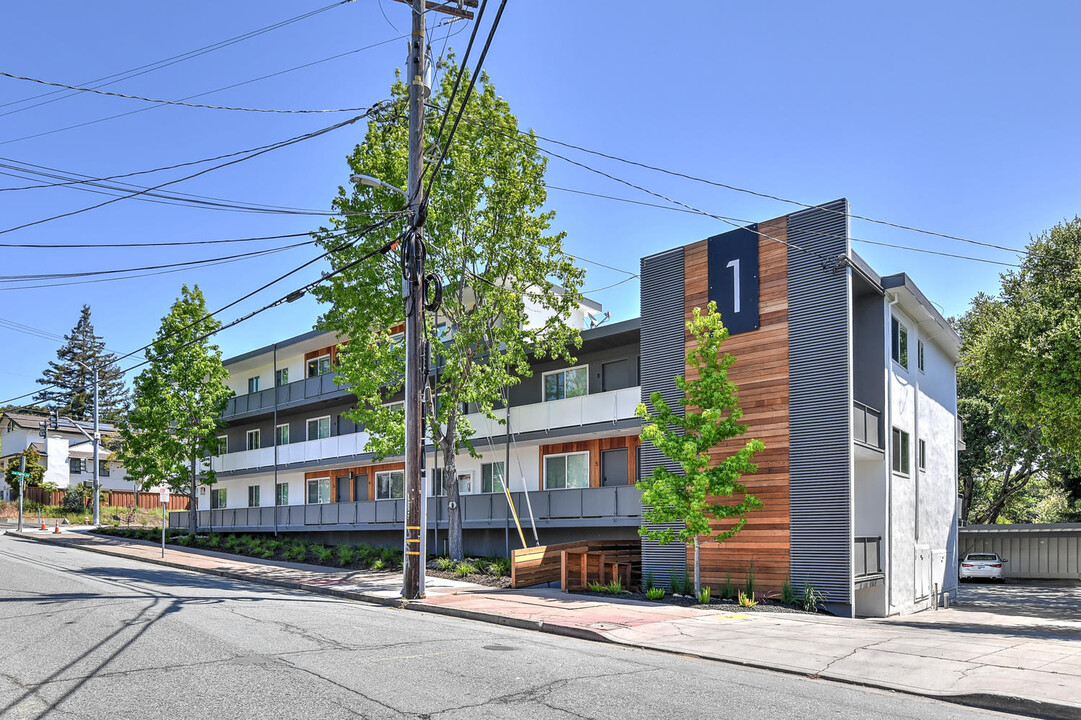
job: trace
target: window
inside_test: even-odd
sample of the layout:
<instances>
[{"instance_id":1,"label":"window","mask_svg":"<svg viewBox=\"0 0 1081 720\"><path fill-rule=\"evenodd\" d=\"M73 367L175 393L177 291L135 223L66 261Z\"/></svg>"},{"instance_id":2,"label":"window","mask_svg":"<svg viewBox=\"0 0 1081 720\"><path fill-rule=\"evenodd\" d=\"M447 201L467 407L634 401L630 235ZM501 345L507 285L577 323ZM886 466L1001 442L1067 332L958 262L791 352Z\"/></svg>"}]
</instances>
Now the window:
<instances>
[{"instance_id":1,"label":"window","mask_svg":"<svg viewBox=\"0 0 1081 720\"><path fill-rule=\"evenodd\" d=\"M398 401L384 404L384 407L390 410L395 411L400 411L404 413L404 401Z\"/></svg>"},{"instance_id":2,"label":"window","mask_svg":"<svg viewBox=\"0 0 1081 720\"><path fill-rule=\"evenodd\" d=\"M322 439L330 437L330 416L311 419L307 420L307 440L313 440Z\"/></svg>"},{"instance_id":3,"label":"window","mask_svg":"<svg viewBox=\"0 0 1081 720\"><path fill-rule=\"evenodd\" d=\"M69 458L69 469L71 474L79 474L83 472L83 460L79 458Z\"/></svg>"},{"instance_id":4,"label":"window","mask_svg":"<svg viewBox=\"0 0 1081 720\"><path fill-rule=\"evenodd\" d=\"M583 452L544 456L545 489L584 488L589 487L589 452Z\"/></svg>"},{"instance_id":5,"label":"window","mask_svg":"<svg viewBox=\"0 0 1081 720\"><path fill-rule=\"evenodd\" d=\"M211 489L211 509L227 508L227 489L223 488L219 489Z\"/></svg>"},{"instance_id":6,"label":"window","mask_svg":"<svg viewBox=\"0 0 1081 720\"><path fill-rule=\"evenodd\" d=\"M217 451L216 455L225 455L228 451L228 437L223 435L217 437L218 443Z\"/></svg>"},{"instance_id":7,"label":"window","mask_svg":"<svg viewBox=\"0 0 1081 720\"><path fill-rule=\"evenodd\" d=\"M376 500L389 499L398 499L404 497L404 471L401 470L376 472Z\"/></svg>"},{"instance_id":8,"label":"window","mask_svg":"<svg viewBox=\"0 0 1081 720\"><path fill-rule=\"evenodd\" d=\"M899 429L893 428L892 468L894 472L906 475L910 474L910 446L909 448L910 438L909 433Z\"/></svg>"},{"instance_id":9,"label":"window","mask_svg":"<svg viewBox=\"0 0 1081 720\"><path fill-rule=\"evenodd\" d=\"M443 468L432 468L430 477L432 480L431 485L432 495L439 497L446 496L447 492L443 475Z\"/></svg>"},{"instance_id":10,"label":"window","mask_svg":"<svg viewBox=\"0 0 1081 720\"><path fill-rule=\"evenodd\" d=\"M288 384L289 380L289 375L288 368L284 368L282 369L278 369L275 373L275 385L279 387Z\"/></svg>"},{"instance_id":11,"label":"window","mask_svg":"<svg viewBox=\"0 0 1081 720\"><path fill-rule=\"evenodd\" d=\"M287 482L285 483L277 483L275 493L275 505L289 505L289 487Z\"/></svg>"},{"instance_id":12,"label":"window","mask_svg":"<svg viewBox=\"0 0 1081 720\"><path fill-rule=\"evenodd\" d=\"M261 431L257 429L247 431L246 436L246 442L247 450L253 450L261 448Z\"/></svg>"},{"instance_id":13,"label":"window","mask_svg":"<svg viewBox=\"0 0 1081 720\"><path fill-rule=\"evenodd\" d=\"M260 388L260 376L256 376L248 379L248 393L254 393L259 392Z\"/></svg>"},{"instance_id":14,"label":"window","mask_svg":"<svg viewBox=\"0 0 1081 720\"><path fill-rule=\"evenodd\" d=\"M275 445L285 445L289 444L289 424L276 425L275 432Z\"/></svg>"},{"instance_id":15,"label":"window","mask_svg":"<svg viewBox=\"0 0 1081 720\"><path fill-rule=\"evenodd\" d=\"M330 503L331 485L329 477L326 477L307 480L307 504L323 504Z\"/></svg>"},{"instance_id":16,"label":"window","mask_svg":"<svg viewBox=\"0 0 1081 720\"><path fill-rule=\"evenodd\" d=\"M459 490L459 494L470 494L473 492L472 483L472 472L465 472L457 474Z\"/></svg>"},{"instance_id":17,"label":"window","mask_svg":"<svg viewBox=\"0 0 1081 720\"><path fill-rule=\"evenodd\" d=\"M330 373L330 354L307 361L307 378L316 377Z\"/></svg>"},{"instance_id":18,"label":"window","mask_svg":"<svg viewBox=\"0 0 1081 720\"><path fill-rule=\"evenodd\" d=\"M550 401L586 395L588 391L588 366L579 366L562 370L544 373L542 381L543 385L543 401Z\"/></svg>"},{"instance_id":19,"label":"window","mask_svg":"<svg viewBox=\"0 0 1081 720\"><path fill-rule=\"evenodd\" d=\"M110 477L110 472L109 467L106 460L99 460L99 477Z\"/></svg>"},{"instance_id":20,"label":"window","mask_svg":"<svg viewBox=\"0 0 1081 720\"><path fill-rule=\"evenodd\" d=\"M918 368L921 372L925 371L924 350L924 344L922 340L917 340L917 362Z\"/></svg>"},{"instance_id":21,"label":"window","mask_svg":"<svg viewBox=\"0 0 1081 720\"><path fill-rule=\"evenodd\" d=\"M248 486L248 507L258 507L260 504L260 486L256 485Z\"/></svg>"},{"instance_id":22,"label":"window","mask_svg":"<svg viewBox=\"0 0 1081 720\"><path fill-rule=\"evenodd\" d=\"M926 440L920 439L917 446L917 463L919 470L926 471Z\"/></svg>"},{"instance_id":23,"label":"window","mask_svg":"<svg viewBox=\"0 0 1081 720\"><path fill-rule=\"evenodd\" d=\"M891 353L892 359L906 369L908 368L908 331L906 327L898 321L897 317L891 317L891 343L892 349Z\"/></svg>"},{"instance_id":24,"label":"window","mask_svg":"<svg viewBox=\"0 0 1081 720\"><path fill-rule=\"evenodd\" d=\"M481 492L486 493L503 492L504 466L504 461L486 463L481 465Z\"/></svg>"}]
</instances>

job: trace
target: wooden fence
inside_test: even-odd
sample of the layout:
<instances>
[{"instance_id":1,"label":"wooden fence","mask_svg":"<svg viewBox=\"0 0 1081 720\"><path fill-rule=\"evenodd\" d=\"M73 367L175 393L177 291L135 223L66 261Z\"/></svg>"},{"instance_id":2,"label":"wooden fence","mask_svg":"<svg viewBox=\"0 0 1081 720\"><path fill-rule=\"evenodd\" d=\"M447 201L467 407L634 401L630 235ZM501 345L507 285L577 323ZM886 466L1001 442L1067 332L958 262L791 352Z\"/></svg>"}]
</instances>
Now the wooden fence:
<instances>
[{"instance_id":1,"label":"wooden fence","mask_svg":"<svg viewBox=\"0 0 1081 720\"><path fill-rule=\"evenodd\" d=\"M46 505L57 506L62 505L66 491L60 490L48 492L39 487L26 487L25 492L25 498L30 501L42 503ZM115 490L101 489L101 504L116 507L132 507L135 493L130 490ZM158 492L139 492L138 497L138 507L147 510L160 510L161 506ZM182 495L172 494L165 508L170 511L185 511L189 509L189 497ZM89 509L90 498L86 499L86 505Z\"/></svg>"},{"instance_id":2,"label":"wooden fence","mask_svg":"<svg viewBox=\"0 0 1081 720\"><path fill-rule=\"evenodd\" d=\"M525 548L512 551L512 587L516 588L552 582L564 583L568 571L576 579L581 577L580 565L570 568L564 567L564 551L569 551L570 562L579 563L583 557L588 564L587 572L590 582L599 579L600 574L598 564L600 552L630 566L630 584L640 581L641 567L641 550L639 540L589 540L584 541Z\"/></svg>"}]
</instances>

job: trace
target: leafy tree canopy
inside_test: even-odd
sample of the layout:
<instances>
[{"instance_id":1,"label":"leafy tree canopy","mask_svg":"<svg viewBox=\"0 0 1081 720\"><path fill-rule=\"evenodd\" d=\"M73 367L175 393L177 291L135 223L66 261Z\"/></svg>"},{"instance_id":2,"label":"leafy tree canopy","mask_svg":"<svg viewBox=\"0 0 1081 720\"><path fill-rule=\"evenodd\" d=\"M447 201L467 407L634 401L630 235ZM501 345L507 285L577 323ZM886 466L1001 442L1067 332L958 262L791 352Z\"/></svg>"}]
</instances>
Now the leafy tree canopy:
<instances>
[{"instance_id":1,"label":"leafy tree canopy","mask_svg":"<svg viewBox=\"0 0 1081 720\"><path fill-rule=\"evenodd\" d=\"M19 486L19 477L14 474L20 467L20 457L26 457L25 471L31 475L25 479L25 486L42 486L46 469L41 463L41 454L31 445L17 456L9 461L5 473L5 479L13 490L17 491Z\"/></svg>"}]
</instances>

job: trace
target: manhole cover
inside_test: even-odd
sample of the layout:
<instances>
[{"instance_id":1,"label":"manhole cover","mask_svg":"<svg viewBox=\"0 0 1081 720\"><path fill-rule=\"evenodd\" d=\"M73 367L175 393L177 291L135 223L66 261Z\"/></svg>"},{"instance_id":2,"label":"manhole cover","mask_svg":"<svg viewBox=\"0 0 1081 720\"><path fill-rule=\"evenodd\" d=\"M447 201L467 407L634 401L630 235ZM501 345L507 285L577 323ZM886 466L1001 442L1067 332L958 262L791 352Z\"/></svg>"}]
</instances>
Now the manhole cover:
<instances>
[{"instance_id":1,"label":"manhole cover","mask_svg":"<svg viewBox=\"0 0 1081 720\"><path fill-rule=\"evenodd\" d=\"M487 645L482 648L490 651L513 651L518 649L510 646L498 645Z\"/></svg>"}]
</instances>

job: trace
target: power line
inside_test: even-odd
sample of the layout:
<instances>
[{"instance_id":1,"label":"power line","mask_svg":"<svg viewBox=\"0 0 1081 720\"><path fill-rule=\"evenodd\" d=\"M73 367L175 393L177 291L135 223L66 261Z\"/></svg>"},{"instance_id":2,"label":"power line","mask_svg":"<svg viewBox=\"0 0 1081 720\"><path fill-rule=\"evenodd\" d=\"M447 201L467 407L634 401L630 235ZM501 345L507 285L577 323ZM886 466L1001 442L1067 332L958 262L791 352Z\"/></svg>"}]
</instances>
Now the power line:
<instances>
[{"instance_id":1,"label":"power line","mask_svg":"<svg viewBox=\"0 0 1081 720\"><path fill-rule=\"evenodd\" d=\"M88 86L101 87L142 75L194 58L292 24L314 16L348 3L353 0L338 0L340 1L264 27L177 55L83 83ZM60 89L29 97L0 104L0 108L6 107L53 95L60 94ZM79 93L67 93L58 98L4 113L0 117L54 102Z\"/></svg>"},{"instance_id":2,"label":"power line","mask_svg":"<svg viewBox=\"0 0 1081 720\"><path fill-rule=\"evenodd\" d=\"M82 92L165 105L178 106L192 108L260 113L283 114L313 114L357 112L365 109L358 107L327 109L282 109L254 108L234 106L226 106L192 103L176 100L158 99L135 95L77 86L0 71L0 77L3 77Z\"/></svg>"},{"instance_id":3,"label":"power line","mask_svg":"<svg viewBox=\"0 0 1081 720\"><path fill-rule=\"evenodd\" d=\"M93 210L130 198L142 195L154 190L198 177L207 173L242 162L272 151L314 138L352 124L378 110L382 104L376 104L363 113L333 125L271 145L243 157L236 158L175 180L168 181L146 189L137 191L90 206L12 227L0 230L0 235L4 234Z\"/></svg>"},{"instance_id":4,"label":"power line","mask_svg":"<svg viewBox=\"0 0 1081 720\"><path fill-rule=\"evenodd\" d=\"M120 242L92 243L58 243L54 244L40 243L0 243L0 248L37 249L120 248L151 248L208 245L254 242L258 241L284 239L311 236L310 231L296 233L224 239L152 242Z\"/></svg>"}]
</instances>

